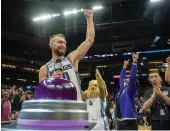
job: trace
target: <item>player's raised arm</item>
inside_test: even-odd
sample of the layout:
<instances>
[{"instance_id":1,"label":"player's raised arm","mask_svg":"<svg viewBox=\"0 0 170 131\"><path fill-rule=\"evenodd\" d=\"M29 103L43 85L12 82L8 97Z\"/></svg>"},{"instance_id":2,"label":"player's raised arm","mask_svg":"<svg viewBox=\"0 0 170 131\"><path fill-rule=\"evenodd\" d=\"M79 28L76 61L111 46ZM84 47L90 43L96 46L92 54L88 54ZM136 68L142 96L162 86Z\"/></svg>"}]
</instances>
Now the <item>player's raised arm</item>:
<instances>
[{"instance_id":1,"label":"player's raised arm","mask_svg":"<svg viewBox=\"0 0 170 131\"><path fill-rule=\"evenodd\" d=\"M68 55L70 59L72 62L73 63L78 61L78 62L83 58L90 48L94 42L95 34L93 19L93 12L90 10L85 10L84 13L85 16L87 21L87 29L86 38L76 50L72 52Z\"/></svg>"}]
</instances>

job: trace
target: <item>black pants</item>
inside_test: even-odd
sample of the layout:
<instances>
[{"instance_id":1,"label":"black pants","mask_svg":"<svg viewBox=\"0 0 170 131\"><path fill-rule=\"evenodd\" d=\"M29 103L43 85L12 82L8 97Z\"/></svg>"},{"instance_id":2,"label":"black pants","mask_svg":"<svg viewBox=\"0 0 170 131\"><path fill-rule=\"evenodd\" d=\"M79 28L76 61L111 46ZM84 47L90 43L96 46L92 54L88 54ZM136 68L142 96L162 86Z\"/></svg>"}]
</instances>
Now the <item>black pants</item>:
<instances>
[{"instance_id":1,"label":"black pants","mask_svg":"<svg viewBox=\"0 0 170 131\"><path fill-rule=\"evenodd\" d=\"M119 121L121 120L116 120L116 130L138 130L138 125L137 120L123 120Z\"/></svg>"},{"instance_id":2,"label":"black pants","mask_svg":"<svg viewBox=\"0 0 170 131\"><path fill-rule=\"evenodd\" d=\"M151 122L152 130L170 130L170 120L152 120Z\"/></svg>"}]
</instances>

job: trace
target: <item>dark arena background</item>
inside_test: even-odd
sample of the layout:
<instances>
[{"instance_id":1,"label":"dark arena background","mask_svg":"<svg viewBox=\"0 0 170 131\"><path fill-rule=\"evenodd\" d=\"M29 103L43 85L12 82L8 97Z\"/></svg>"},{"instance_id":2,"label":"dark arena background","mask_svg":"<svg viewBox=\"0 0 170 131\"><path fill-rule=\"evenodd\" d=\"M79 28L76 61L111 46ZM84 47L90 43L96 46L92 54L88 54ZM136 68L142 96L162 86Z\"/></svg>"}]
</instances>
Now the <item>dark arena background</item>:
<instances>
[{"instance_id":1,"label":"dark arena background","mask_svg":"<svg viewBox=\"0 0 170 131\"><path fill-rule=\"evenodd\" d=\"M140 110L143 104L142 100L145 91L152 88L152 86L148 79L148 73L158 71L163 80L162 83L167 86L168 86L164 78L167 65L166 59L170 54L170 44L167 43L170 38L170 0L2 0L1 3L1 83L1 95L7 89L12 92L12 96L9 97L11 104L11 116L10 121L17 121L18 113L21 110L22 102L34 98L34 91L39 82L38 79L38 74L41 66L48 62L51 58L51 50L49 46L49 39L51 35L60 34L65 34L67 45L66 55L77 48L86 38L86 30L87 24L83 12L84 9L92 9L94 15L95 35L94 43L88 52L79 63L79 71L81 79L81 87L84 92L88 87L89 81L95 79L95 72L98 68L107 86L108 94L107 103L111 106L115 101L115 97L120 88L119 85L119 79L124 60L130 59L130 63L126 70L129 75L132 61L132 53L136 52L140 52L138 63L137 78L137 94L135 106L139 115L138 118L140 118ZM143 115L146 116L138 120L139 128L143 130L151 128L150 112ZM110 130L115 130L114 124L109 123ZM17 92L20 93L20 90L23 93L24 97L17 96ZM148 119L146 121L142 119L144 118ZM4 123L9 122L7 119ZM109 114L106 110L108 117L110 113Z\"/></svg>"}]
</instances>

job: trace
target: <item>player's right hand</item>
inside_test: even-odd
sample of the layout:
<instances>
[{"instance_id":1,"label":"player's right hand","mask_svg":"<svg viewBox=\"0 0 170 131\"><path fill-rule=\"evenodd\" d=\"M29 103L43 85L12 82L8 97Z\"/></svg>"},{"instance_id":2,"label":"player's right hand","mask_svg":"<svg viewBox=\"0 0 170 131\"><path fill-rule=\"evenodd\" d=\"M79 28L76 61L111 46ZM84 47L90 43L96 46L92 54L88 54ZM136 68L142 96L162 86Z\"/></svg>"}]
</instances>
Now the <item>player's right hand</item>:
<instances>
[{"instance_id":1,"label":"player's right hand","mask_svg":"<svg viewBox=\"0 0 170 131\"><path fill-rule=\"evenodd\" d=\"M62 71L58 70L53 74L53 78L61 78L63 75Z\"/></svg>"}]
</instances>

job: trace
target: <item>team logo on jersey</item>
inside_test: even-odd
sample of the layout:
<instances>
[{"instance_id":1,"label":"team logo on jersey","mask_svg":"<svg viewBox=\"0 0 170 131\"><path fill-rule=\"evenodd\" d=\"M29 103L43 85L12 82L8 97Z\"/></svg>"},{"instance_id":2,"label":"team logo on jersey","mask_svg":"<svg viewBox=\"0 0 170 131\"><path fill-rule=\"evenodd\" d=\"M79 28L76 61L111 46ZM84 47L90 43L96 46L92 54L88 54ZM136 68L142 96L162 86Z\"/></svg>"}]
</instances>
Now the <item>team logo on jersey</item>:
<instances>
[{"instance_id":1,"label":"team logo on jersey","mask_svg":"<svg viewBox=\"0 0 170 131\"><path fill-rule=\"evenodd\" d=\"M63 71L64 70L72 69L72 65L70 64L66 65L64 65L63 67Z\"/></svg>"},{"instance_id":2,"label":"team logo on jersey","mask_svg":"<svg viewBox=\"0 0 170 131\"><path fill-rule=\"evenodd\" d=\"M92 106L93 104L92 100L89 100L89 105Z\"/></svg>"},{"instance_id":3,"label":"team logo on jersey","mask_svg":"<svg viewBox=\"0 0 170 131\"><path fill-rule=\"evenodd\" d=\"M62 67L61 63L57 63L55 64L53 69L49 68L52 70L49 70L49 73L51 77L54 73L55 72L58 70L62 70L65 71L73 68L71 64L63 65ZM68 79L68 76L67 77Z\"/></svg>"}]
</instances>

